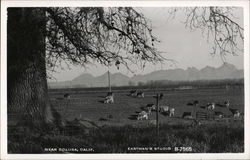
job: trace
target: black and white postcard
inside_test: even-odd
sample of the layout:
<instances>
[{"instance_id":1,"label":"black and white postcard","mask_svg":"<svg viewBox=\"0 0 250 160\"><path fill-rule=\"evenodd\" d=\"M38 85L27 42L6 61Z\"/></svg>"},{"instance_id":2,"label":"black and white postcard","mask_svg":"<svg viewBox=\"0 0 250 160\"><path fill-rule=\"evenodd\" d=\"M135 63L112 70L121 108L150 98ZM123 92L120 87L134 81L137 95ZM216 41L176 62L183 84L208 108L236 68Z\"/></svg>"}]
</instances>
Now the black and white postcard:
<instances>
[{"instance_id":1,"label":"black and white postcard","mask_svg":"<svg viewBox=\"0 0 250 160\"><path fill-rule=\"evenodd\" d=\"M249 6L249 1L240 1L84 1L1 1L1 159L250 159L249 150Z\"/></svg>"}]
</instances>

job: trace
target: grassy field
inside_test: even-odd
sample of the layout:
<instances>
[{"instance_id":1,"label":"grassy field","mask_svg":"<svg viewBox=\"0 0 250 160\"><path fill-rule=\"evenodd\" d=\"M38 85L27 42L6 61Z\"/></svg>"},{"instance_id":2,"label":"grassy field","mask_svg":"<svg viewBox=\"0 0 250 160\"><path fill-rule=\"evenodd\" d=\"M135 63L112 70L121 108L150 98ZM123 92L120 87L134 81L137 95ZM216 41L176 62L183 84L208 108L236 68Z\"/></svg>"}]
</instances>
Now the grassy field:
<instances>
[{"instance_id":1,"label":"grassy field","mask_svg":"<svg viewBox=\"0 0 250 160\"><path fill-rule=\"evenodd\" d=\"M197 89L193 90L158 91L164 94L164 98L160 102L161 105L168 105L177 109L174 117L165 116L160 114L160 125L159 133L157 135L156 126L150 122L155 119L155 112L151 115L149 120L138 121L133 118L147 103L156 103L153 97L156 93L155 91L145 90L145 98L135 98L127 96L129 91L123 90L115 90L115 104L105 104L101 102L106 94L104 91L86 91L82 90L74 91L68 91L71 95L71 99L64 99L62 95L66 94L60 90L51 92L50 93L51 102L64 118L67 119L69 124L60 131L53 129L39 130L18 126L8 127L8 153L240 153L244 152L244 123L241 121L235 121L232 118L228 121L220 120L222 121L210 120L202 121L202 125L193 125L194 121L181 118L182 113L191 111L193 107L185 105L189 102L196 100L200 102L198 106L202 106L212 102L223 104L225 100L229 100L232 108L238 109L244 113L244 94L242 89L227 90L219 89ZM80 117L88 119L98 125L98 127L85 128L78 124L74 119ZM219 110L230 117L232 115L226 108L216 107L216 110ZM203 108L198 110L206 112ZM107 117L110 115L114 116L111 118ZM74 124L71 127L70 123Z\"/></svg>"},{"instance_id":2,"label":"grassy field","mask_svg":"<svg viewBox=\"0 0 250 160\"><path fill-rule=\"evenodd\" d=\"M210 124L199 126L188 126L184 124L172 125L165 124L160 127L159 137L156 135L155 126L133 126L129 125L119 126L104 126L98 129L90 129L88 133L81 130L71 132L57 133L53 131L47 132L35 131L28 128L9 128L8 135L8 152L11 153L84 153L237 153L244 152L244 127L236 122L237 125ZM65 149L72 150L74 151L65 151ZM49 151L48 148L53 149ZM143 150L145 149L152 149L150 150Z\"/></svg>"},{"instance_id":3,"label":"grassy field","mask_svg":"<svg viewBox=\"0 0 250 160\"><path fill-rule=\"evenodd\" d=\"M191 106L187 106L187 102L192 102L195 100L199 101L198 107L198 111L207 112L205 109L200 108L200 106L204 106L208 103L214 102L219 104L223 104L226 100L230 100L230 108L238 109L242 112L244 112L244 91L241 89L233 89L229 90L221 89L195 89L191 90L182 90L160 91L145 90L145 98L136 98L128 96L129 91L121 90L114 90L115 98L114 96L115 101L114 104L105 104L102 102L107 92L99 91L101 92L95 91L91 92L91 91L78 90L77 92L72 91L68 91L71 95L71 99L62 99L64 93L59 91L57 92L50 92L50 95L52 103L65 119L72 120L80 117L88 119L100 125L122 125L142 123L147 123L151 120L155 119L155 112L151 115L148 121L140 122L134 119L137 113L141 111L143 107L150 103L154 103L157 101L152 97L158 93L163 93L164 95L163 99L160 101L160 105L167 105L175 108L175 116L172 118L162 115L160 115L160 122L169 124L184 123L188 123L189 121L180 118L184 112L191 112L194 108ZM214 111L220 111L227 116L231 116L231 112L227 109L222 107L216 107ZM112 119L108 118L109 115L112 115Z\"/></svg>"}]
</instances>

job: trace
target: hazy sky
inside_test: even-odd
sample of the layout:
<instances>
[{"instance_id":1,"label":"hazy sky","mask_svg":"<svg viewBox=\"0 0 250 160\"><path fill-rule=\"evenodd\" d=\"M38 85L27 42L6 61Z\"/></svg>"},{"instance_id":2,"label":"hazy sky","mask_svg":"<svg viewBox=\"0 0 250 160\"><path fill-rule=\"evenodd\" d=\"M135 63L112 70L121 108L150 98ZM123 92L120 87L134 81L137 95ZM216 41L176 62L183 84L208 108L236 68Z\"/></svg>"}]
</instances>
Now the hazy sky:
<instances>
[{"instance_id":1,"label":"hazy sky","mask_svg":"<svg viewBox=\"0 0 250 160\"><path fill-rule=\"evenodd\" d=\"M156 46L158 50L166 52L162 55L166 58L175 60L177 62L174 66L171 62L166 61L164 65L156 65L148 64L143 71L138 68L132 67L136 74L145 74L154 71L162 69L164 70L167 69L181 68L185 69L188 67L196 67L198 70L206 66L212 66L217 67L224 64L219 55L213 56L209 54L211 50L211 44L208 44L206 37L203 37L201 31L192 32L186 28L184 24L180 21L184 21L184 14L177 14L175 19L171 20L168 19L168 8L141 8L140 10L146 17L150 19L153 26L153 32L156 37L162 42ZM97 76L107 72L108 68L97 64L96 65L90 66L86 69L86 68L71 66L70 71L65 66L63 71L58 68L56 73L52 73L54 78L52 81L60 81L71 80L76 77L83 73L90 73L95 76ZM227 56L227 62L235 65L239 69L243 69L243 53L241 53L237 56ZM120 72L129 76L133 75L122 66L119 71L114 67L109 69L113 73ZM240 19L236 20L240 23L238 24L243 24L243 11L239 8L234 14Z\"/></svg>"}]
</instances>

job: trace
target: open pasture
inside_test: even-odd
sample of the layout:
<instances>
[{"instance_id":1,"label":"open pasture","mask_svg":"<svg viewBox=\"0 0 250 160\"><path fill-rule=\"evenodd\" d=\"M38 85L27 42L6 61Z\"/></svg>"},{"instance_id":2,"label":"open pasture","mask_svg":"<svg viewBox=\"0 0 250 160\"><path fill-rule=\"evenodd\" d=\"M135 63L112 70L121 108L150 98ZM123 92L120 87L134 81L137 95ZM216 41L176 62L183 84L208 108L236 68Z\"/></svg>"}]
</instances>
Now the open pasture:
<instances>
[{"instance_id":1,"label":"open pasture","mask_svg":"<svg viewBox=\"0 0 250 160\"><path fill-rule=\"evenodd\" d=\"M96 125L90 125L89 129L85 129L87 125L86 121L80 121L85 123L84 127L79 127L77 121L69 121L69 125L60 132L57 130L50 130L46 135L37 137L37 132L17 127L8 127L8 133L9 145L7 150L11 153L47 153L43 148L73 148L90 147L95 150L89 153L177 153L181 152L186 153L240 153L244 152L244 126L242 121L234 121L232 118L227 121L208 120L202 121L202 125L193 125L195 121L181 118L183 112L192 112L193 106L185 105L195 100L199 101L198 107L200 112L206 112L208 111L199 107L213 102L219 104L223 104L225 100L230 100L230 108L239 109L240 113L244 111L244 95L242 89L225 90L223 89L203 89L162 91L144 90L145 94L145 98L135 98L128 96L129 90L117 90L113 89L115 95L114 100L114 104L104 104L102 102L107 93L103 91L69 90L63 90L50 90L50 98L53 105L65 119L70 120L77 118L88 119L101 127L96 127ZM165 94L163 98L160 102L160 105L168 105L175 108L175 113L174 117L170 117L160 114L160 122L159 133L157 133L156 128L152 123L156 119L154 111L148 120L137 120L136 115L149 103L155 103L156 101L153 97L157 92ZM156 147L161 148L167 146L172 150L157 150L150 151L138 150L130 151L127 147ZM232 116L226 108L216 106L214 111L220 111L229 117ZM188 151L176 151L175 148L182 146L192 149ZM70 94L64 99L65 91ZM77 153L87 153L89 152L74 152Z\"/></svg>"},{"instance_id":2,"label":"open pasture","mask_svg":"<svg viewBox=\"0 0 250 160\"><path fill-rule=\"evenodd\" d=\"M176 109L174 117L170 117L160 114L159 118L161 123L175 124L189 122L191 120L183 120L182 117L183 112L192 112L194 107L190 106L186 104L192 102L195 100L199 101L197 111L204 112L208 111L200 107L205 106L208 103L214 103L223 105L226 100L230 100L230 108L237 109L244 114L244 89L212 89L201 89L179 90L169 90L165 91L159 90L144 90L145 94L145 98L137 98L128 96L130 90L113 90L114 94L114 104L104 104L103 101L107 93L103 91L84 91L84 89L76 91L68 89L67 91L70 95L70 99L62 98L65 93L65 90L57 90L50 93L51 102L54 106L61 114L65 119L72 120L76 118L81 118L88 119L100 125L119 125L136 124L140 123L147 124L151 122L149 121L155 120L155 112L152 113L148 120L144 120L138 121L136 118L137 114L148 104L152 103L156 104L156 99L152 97L158 93L163 93L165 97L160 101L160 105L167 105ZM230 111L227 108L216 106L214 111L219 111L228 117L232 116Z\"/></svg>"}]
</instances>

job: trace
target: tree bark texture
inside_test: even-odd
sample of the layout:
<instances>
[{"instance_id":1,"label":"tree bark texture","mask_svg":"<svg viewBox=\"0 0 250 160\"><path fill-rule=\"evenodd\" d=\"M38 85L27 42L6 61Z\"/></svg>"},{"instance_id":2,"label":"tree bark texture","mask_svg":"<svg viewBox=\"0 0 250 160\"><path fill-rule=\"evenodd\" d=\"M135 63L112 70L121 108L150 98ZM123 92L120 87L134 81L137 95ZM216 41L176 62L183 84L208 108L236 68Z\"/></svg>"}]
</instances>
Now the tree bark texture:
<instances>
[{"instance_id":1,"label":"tree bark texture","mask_svg":"<svg viewBox=\"0 0 250 160\"><path fill-rule=\"evenodd\" d=\"M38 127L42 124L55 121L49 100L46 76L45 45L45 37L46 17L44 9L40 8L8 8L7 35L7 100L8 104L7 108L8 114L8 123L16 123L26 119L29 123Z\"/></svg>"}]
</instances>

